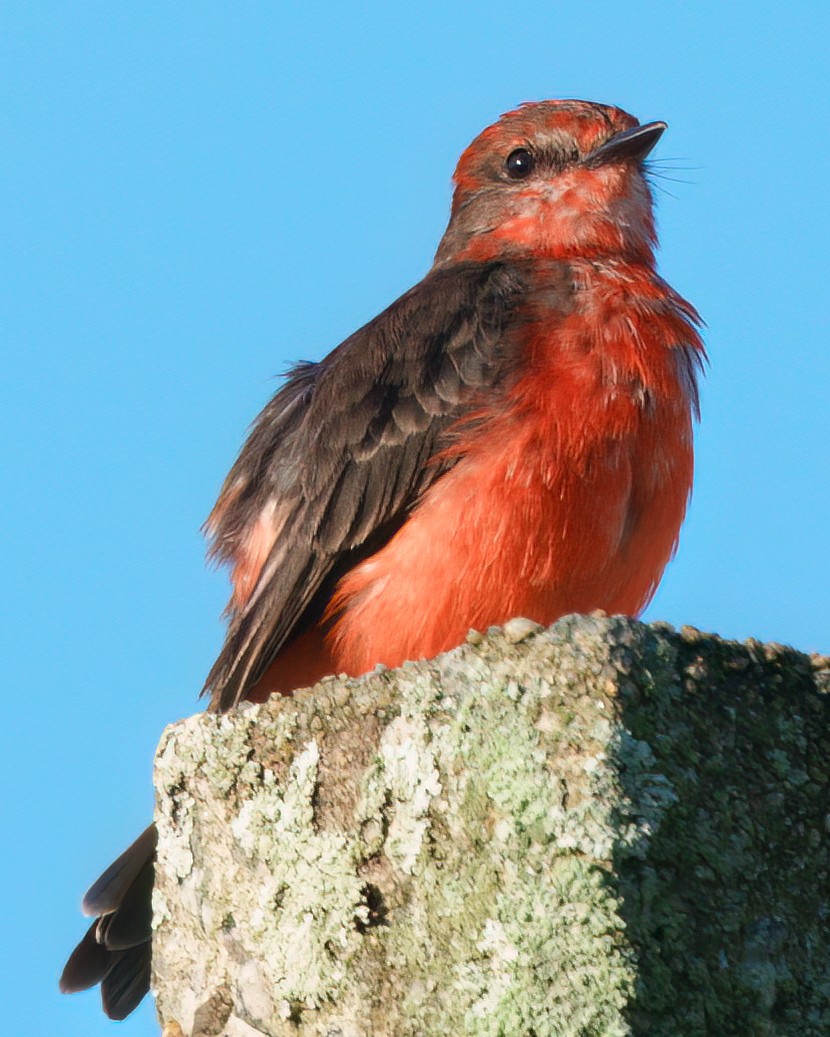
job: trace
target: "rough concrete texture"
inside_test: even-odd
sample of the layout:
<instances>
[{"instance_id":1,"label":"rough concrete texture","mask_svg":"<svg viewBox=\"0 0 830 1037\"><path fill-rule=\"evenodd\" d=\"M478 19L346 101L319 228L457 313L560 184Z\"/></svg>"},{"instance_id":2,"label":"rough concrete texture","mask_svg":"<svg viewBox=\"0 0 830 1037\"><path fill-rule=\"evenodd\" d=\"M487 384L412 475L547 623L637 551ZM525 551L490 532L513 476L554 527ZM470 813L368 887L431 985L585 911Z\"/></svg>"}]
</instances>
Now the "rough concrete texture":
<instances>
[{"instance_id":1,"label":"rough concrete texture","mask_svg":"<svg viewBox=\"0 0 830 1037\"><path fill-rule=\"evenodd\" d=\"M615 618L568 617L547 631L519 619L435 660L352 680L328 680L307 692L223 716L202 714L168 728L157 757L159 860L155 895L154 983L161 1020L187 1035L326 1037L461 1037L808 1035L830 1034L830 694L830 660L755 642L742 643Z\"/></svg>"}]
</instances>

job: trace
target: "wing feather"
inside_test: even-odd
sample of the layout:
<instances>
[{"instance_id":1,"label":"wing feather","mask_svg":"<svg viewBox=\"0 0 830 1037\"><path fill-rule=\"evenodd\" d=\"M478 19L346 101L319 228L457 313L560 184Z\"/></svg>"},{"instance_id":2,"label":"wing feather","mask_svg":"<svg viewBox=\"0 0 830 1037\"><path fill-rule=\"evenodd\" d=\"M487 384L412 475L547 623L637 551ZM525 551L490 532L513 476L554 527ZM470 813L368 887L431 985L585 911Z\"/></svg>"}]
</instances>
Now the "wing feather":
<instances>
[{"instance_id":1,"label":"wing feather","mask_svg":"<svg viewBox=\"0 0 830 1037\"><path fill-rule=\"evenodd\" d=\"M388 540L423 493L454 462L439 452L447 445L446 430L506 385L515 359L508 334L517 306L527 289L527 273L518 263L462 263L435 271L317 364L300 364L257 419L206 525L214 558L237 565L251 532L267 509L278 513L282 524L247 602L231 602L226 642L205 684L213 709L223 711L244 698L287 642L320 617L337 577ZM555 276L570 287L568 268L559 264Z\"/></svg>"}]
</instances>

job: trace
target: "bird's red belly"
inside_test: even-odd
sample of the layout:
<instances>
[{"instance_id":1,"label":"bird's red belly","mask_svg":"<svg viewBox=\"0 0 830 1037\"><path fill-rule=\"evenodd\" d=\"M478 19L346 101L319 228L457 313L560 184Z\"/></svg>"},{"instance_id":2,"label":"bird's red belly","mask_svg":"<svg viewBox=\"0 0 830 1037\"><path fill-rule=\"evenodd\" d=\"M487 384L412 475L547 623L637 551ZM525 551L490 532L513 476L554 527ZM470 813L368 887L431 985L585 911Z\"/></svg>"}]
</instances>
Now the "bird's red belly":
<instances>
[{"instance_id":1,"label":"bird's red belly","mask_svg":"<svg viewBox=\"0 0 830 1037\"><path fill-rule=\"evenodd\" d=\"M660 445L660 460L649 456L651 435L598 445L579 465L559 463L546 452L547 443L522 429L513 440L494 441L477 456L469 456L434 487L405 526L381 551L342 578L338 598L345 609L334 630L335 654L345 672L361 673L380 662L393 667L408 658L430 657L459 643L471 627L483 629L521 614L547 625L563 614L602 608L609 612L638 613L650 597L674 548L691 480L691 455L676 443L667 464L665 444Z\"/></svg>"},{"instance_id":2,"label":"bird's red belly","mask_svg":"<svg viewBox=\"0 0 830 1037\"><path fill-rule=\"evenodd\" d=\"M629 431L610 435L608 421L582 422L573 442L562 441L562 429L508 415L498 425L483 431L454 468L433 486L398 533L382 549L342 577L333 604L334 622L327 631L315 627L283 651L256 691L256 698L312 683L327 673L363 674L381 663L393 668L408 659L429 658L462 642L470 628L483 629L521 615L548 625L564 614L601 608L610 613L636 614L646 605L673 551L685 509L692 476L691 432L687 405L634 413L636 405L630 402Z\"/></svg>"}]
</instances>

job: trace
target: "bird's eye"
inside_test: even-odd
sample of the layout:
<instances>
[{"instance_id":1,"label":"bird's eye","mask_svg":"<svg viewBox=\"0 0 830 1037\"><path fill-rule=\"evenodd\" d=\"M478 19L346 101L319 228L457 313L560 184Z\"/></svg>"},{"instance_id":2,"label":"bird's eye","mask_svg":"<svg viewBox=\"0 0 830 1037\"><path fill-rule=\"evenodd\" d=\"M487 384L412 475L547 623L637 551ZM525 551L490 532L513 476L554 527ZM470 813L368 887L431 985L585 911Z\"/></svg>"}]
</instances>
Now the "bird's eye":
<instances>
[{"instance_id":1,"label":"bird's eye","mask_svg":"<svg viewBox=\"0 0 830 1037\"><path fill-rule=\"evenodd\" d=\"M505 166L508 176L512 179L520 180L526 178L533 170L535 163L534 155L526 148L517 148L508 155L505 161Z\"/></svg>"}]
</instances>

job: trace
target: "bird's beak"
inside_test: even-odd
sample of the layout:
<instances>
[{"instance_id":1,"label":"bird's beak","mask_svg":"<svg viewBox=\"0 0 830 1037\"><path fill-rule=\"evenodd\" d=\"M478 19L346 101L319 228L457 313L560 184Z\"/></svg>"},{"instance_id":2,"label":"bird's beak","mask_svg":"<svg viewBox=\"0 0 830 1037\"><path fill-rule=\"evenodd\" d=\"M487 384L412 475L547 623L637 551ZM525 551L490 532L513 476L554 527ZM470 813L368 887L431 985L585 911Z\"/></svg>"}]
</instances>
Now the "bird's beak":
<instances>
[{"instance_id":1,"label":"bird's beak","mask_svg":"<svg viewBox=\"0 0 830 1037\"><path fill-rule=\"evenodd\" d=\"M604 143L586 156L582 163L584 167L595 168L609 164L627 161L640 162L647 157L667 127L665 122L657 121L617 133Z\"/></svg>"}]
</instances>

